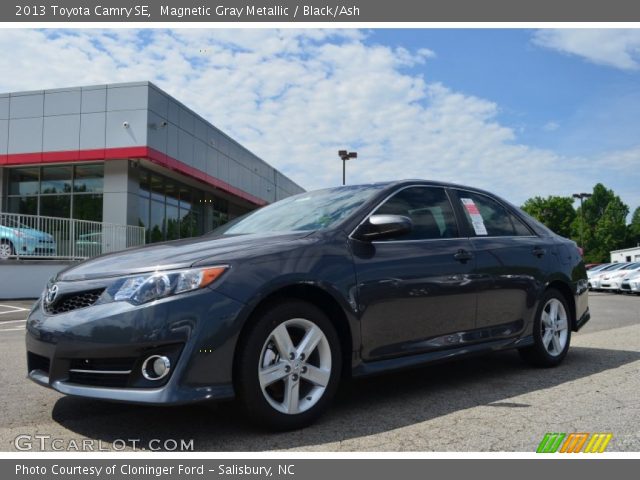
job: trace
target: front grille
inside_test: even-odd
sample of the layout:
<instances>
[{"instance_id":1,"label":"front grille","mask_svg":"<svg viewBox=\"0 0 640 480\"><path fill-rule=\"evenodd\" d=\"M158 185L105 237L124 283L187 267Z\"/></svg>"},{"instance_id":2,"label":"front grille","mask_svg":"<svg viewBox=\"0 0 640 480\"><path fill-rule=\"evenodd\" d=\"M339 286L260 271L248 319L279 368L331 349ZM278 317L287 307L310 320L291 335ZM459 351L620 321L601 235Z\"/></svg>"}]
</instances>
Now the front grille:
<instances>
[{"instance_id":1,"label":"front grille","mask_svg":"<svg viewBox=\"0 0 640 480\"><path fill-rule=\"evenodd\" d=\"M68 382L83 385L119 388L126 387L134 364L136 360L135 358L100 358L96 359L71 359Z\"/></svg>"},{"instance_id":2,"label":"front grille","mask_svg":"<svg viewBox=\"0 0 640 480\"><path fill-rule=\"evenodd\" d=\"M630 283L625 283L627 282L623 283L622 283L620 287L621 290L631 290L630 285Z\"/></svg>"},{"instance_id":3,"label":"front grille","mask_svg":"<svg viewBox=\"0 0 640 480\"><path fill-rule=\"evenodd\" d=\"M53 303L49 305L45 305L45 310L50 314L54 315L88 307L94 305L104 290L104 288L68 294L62 296Z\"/></svg>"},{"instance_id":4,"label":"front grille","mask_svg":"<svg viewBox=\"0 0 640 480\"><path fill-rule=\"evenodd\" d=\"M29 352L28 353L27 357L28 365L28 371L30 372L34 370L40 370L48 374L50 369L50 362L49 358Z\"/></svg>"},{"instance_id":5,"label":"front grille","mask_svg":"<svg viewBox=\"0 0 640 480\"><path fill-rule=\"evenodd\" d=\"M129 375L118 375L82 372L70 372L68 382L80 385L103 387L122 388L127 386Z\"/></svg>"}]
</instances>

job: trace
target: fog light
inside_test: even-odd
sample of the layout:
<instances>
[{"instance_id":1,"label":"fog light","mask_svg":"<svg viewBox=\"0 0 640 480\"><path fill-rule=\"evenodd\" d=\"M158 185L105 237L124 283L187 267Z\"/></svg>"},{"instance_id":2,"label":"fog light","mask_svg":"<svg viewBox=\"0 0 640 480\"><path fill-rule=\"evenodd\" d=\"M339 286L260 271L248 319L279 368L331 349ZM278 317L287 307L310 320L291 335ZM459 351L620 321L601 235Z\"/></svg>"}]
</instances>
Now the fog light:
<instances>
[{"instance_id":1,"label":"fog light","mask_svg":"<svg viewBox=\"0 0 640 480\"><path fill-rule=\"evenodd\" d=\"M142 366L142 374L147 380L156 381L165 377L169 374L170 368L170 360L166 356L152 355L145 360Z\"/></svg>"}]
</instances>

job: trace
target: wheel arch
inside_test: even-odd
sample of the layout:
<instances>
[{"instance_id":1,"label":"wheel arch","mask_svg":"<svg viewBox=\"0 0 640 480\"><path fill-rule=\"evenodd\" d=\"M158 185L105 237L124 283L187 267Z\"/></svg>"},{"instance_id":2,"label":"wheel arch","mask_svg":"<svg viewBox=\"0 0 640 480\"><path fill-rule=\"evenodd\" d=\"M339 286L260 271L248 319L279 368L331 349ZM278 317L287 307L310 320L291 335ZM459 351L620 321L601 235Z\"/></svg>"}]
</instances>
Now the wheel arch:
<instances>
[{"instance_id":1,"label":"wheel arch","mask_svg":"<svg viewBox=\"0 0 640 480\"><path fill-rule=\"evenodd\" d=\"M287 300L298 300L310 303L324 312L336 330L339 338L343 360L343 367L342 376L349 375L351 370L354 345L354 339L358 339L359 335L354 329L348 315L337 299L325 289L316 284L301 283L283 286L267 294L252 306L239 333L235 348L232 375L235 384L239 349L248 333L261 314L277 303Z\"/></svg>"}]
</instances>

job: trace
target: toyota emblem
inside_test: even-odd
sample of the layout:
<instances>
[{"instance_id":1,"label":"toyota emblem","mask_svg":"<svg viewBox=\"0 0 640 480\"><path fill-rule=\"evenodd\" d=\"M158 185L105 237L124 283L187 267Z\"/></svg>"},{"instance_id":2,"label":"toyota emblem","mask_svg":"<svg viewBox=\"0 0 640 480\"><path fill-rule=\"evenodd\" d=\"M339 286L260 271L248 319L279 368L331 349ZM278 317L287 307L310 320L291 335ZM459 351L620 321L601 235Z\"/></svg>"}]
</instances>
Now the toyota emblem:
<instances>
[{"instance_id":1,"label":"toyota emblem","mask_svg":"<svg viewBox=\"0 0 640 480\"><path fill-rule=\"evenodd\" d=\"M45 303L48 304L52 304L55 300L58 293L58 286L54 283L47 291L45 298Z\"/></svg>"}]
</instances>

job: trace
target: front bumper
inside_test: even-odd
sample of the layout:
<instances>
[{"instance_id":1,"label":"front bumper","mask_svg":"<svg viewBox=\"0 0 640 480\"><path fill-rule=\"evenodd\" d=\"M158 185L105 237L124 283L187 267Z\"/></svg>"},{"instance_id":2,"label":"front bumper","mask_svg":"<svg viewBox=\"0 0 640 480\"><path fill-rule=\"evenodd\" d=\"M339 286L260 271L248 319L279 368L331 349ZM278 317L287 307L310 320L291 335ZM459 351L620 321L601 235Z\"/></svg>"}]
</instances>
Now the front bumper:
<instances>
[{"instance_id":1,"label":"front bumper","mask_svg":"<svg viewBox=\"0 0 640 480\"><path fill-rule=\"evenodd\" d=\"M599 288L603 290L609 290L616 291L620 289L620 283L622 283L618 280L602 280L600 283Z\"/></svg>"},{"instance_id":2,"label":"front bumper","mask_svg":"<svg viewBox=\"0 0 640 480\"><path fill-rule=\"evenodd\" d=\"M241 324L239 320L244 305L209 288L174 296L139 306L123 302L98 304L51 316L45 312L40 301L36 303L28 318L26 340L29 379L65 394L101 399L144 404L181 404L214 399L226 399L234 396L232 377L233 356ZM141 365L152 354L161 354L171 359L171 369L168 376L158 381L147 380L142 374Z\"/></svg>"}]
</instances>

